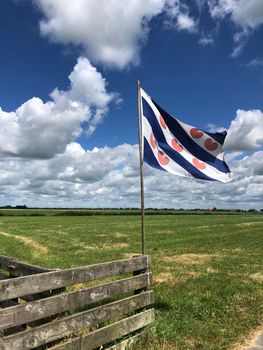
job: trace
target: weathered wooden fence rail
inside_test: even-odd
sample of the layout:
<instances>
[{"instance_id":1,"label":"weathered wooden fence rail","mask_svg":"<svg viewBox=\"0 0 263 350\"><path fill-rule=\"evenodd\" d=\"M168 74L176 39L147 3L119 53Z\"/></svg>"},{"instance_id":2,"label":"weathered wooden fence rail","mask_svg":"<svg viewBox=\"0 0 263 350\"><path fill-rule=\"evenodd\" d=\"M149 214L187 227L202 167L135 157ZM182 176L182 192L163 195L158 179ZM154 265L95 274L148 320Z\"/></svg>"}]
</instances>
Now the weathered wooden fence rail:
<instances>
[{"instance_id":1,"label":"weathered wooden fence rail","mask_svg":"<svg viewBox=\"0 0 263 350\"><path fill-rule=\"evenodd\" d=\"M150 307L153 302L153 292L149 290L151 282L151 275L147 270L150 264L150 256L145 256L62 270L52 270L21 263L8 257L0 256L0 350L24 350L28 349L73 350L108 349L124 349L136 333L154 320L154 310ZM118 275L125 274L124 278L101 284L88 286L84 283Z\"/></svg>"}]
</instances>

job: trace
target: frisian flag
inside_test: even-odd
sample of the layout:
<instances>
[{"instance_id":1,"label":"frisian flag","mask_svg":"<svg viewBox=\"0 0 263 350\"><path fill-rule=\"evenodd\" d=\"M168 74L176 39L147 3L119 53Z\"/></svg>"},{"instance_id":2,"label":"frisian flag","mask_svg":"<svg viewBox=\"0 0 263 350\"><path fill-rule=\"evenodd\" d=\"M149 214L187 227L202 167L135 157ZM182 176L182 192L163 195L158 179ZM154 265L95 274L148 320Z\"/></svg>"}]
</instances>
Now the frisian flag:
<instances>
[{"instance_id":1,"label":"frisian flag","mask_svg":"<svg viewBox=\"0 0 263 350\"><path fill-rule=\"evenodd\" d=\"M219 181L223 183L229 182L233 179L233 175L224 160L223 145L227 132L222 132L212 133L201 130L184 123L176 118L173 117L165 111L140 87L141 105L142 130L143 144L142 142L143 153L143 160L152 167L177 175L197 178L202 180Z\"/></svg>"}]
</instances>

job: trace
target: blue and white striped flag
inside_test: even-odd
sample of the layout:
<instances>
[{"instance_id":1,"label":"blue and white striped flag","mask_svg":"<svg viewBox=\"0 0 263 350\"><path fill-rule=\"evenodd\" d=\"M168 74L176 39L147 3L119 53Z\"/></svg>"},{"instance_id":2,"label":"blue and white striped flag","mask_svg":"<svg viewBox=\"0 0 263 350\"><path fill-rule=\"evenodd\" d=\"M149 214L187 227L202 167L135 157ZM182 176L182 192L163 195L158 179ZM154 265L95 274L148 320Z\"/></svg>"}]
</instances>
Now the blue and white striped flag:
<instances>
[{"instance_id":1,"label":"blue and white striped flag","mask_svg":"<svg viewBox=\"0 0 263 350\"><path fill-rule=\"evenodd\" d=\"M221 133L209 133L186 124L168 114L142 89L140 89L141 101L143 149L143 160L152 167L177 175L184 176L213 181L219 181L225 183L229 182L233 179L233 175L224 160L223 145L226 135L226 131Z\"/></svg>"}]
</instances>

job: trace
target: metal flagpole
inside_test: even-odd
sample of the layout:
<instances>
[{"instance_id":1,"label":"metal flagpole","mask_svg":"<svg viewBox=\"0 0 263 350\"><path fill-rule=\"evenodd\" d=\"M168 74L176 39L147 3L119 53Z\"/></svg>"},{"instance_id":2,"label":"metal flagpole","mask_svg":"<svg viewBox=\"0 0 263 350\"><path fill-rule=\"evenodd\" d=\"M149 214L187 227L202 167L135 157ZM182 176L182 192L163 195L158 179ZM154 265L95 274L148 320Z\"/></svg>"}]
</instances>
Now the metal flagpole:
<instances>
[{"instance_id":1,"label":"metal flagpole","mask_svg":"<svg viewBox=\"0 0 263 350\"><path fill-rule=\"evenodd\" d=\"M137 89L138 95L138 122L139 142L139 152L140 172L140 177L141 197L141 233L142 251L142 255L145 255L145 235L144 214L144 186L143 169L143 165L142 144L142 131L141 110L141 96L140 85L140 81L138 81L138 85Z\"/></svg>"}]
</instances>

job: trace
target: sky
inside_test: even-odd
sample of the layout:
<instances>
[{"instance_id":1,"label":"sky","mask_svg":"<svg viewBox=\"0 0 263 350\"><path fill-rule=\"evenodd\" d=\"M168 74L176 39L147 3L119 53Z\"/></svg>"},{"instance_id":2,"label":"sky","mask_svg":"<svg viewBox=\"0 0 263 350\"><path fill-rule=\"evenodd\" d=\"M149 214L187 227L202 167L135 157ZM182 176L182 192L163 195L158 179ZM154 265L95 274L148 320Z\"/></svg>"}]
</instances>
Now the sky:
<instances>
[{"instance_id":1,"label":"sky","mask_svg":"<svg viewBox=\"0 0 263 350\"><path fill-rule=\"evenodd\" d=\"M171 175L144 165L145 207L164 208L263 208L263 0L132 0L128 1L108 0L76 0L65 5L65 0L0 0L0 167L0 205L26 205L30 207L140 207L140 192L138 146L137 86L138 79L144 90L168 112L186 123L209 132L227 130L228 134L224 146L226 162L235 176L231 183L208 182Z\"/></svg>"}]
</instances>

